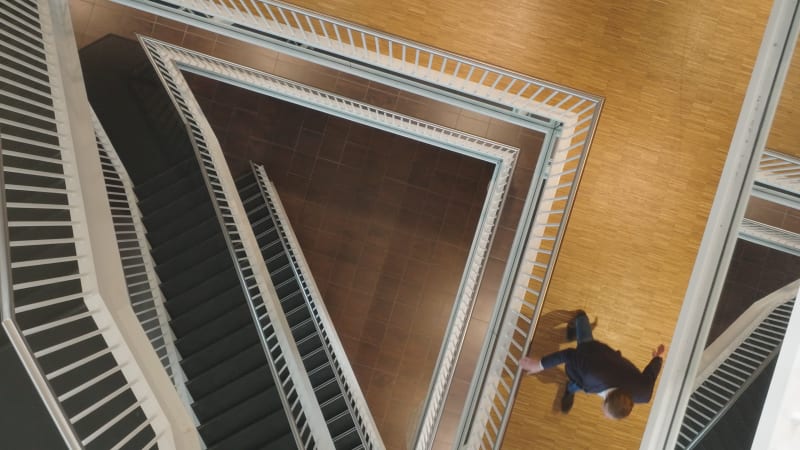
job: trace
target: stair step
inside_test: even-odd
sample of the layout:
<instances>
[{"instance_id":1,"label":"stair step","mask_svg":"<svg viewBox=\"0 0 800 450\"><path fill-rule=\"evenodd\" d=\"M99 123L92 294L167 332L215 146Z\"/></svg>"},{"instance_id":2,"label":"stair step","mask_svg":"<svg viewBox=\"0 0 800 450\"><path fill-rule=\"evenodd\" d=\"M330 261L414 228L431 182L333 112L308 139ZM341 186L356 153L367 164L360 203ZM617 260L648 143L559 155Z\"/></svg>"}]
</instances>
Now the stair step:
<instances>
[{"instance_id":1,"label":"stair step","mask_svg":"<svg viewBox=\"0 0 800 450\"><path fill-rule=\"evenodd\" d=\"M298 448L294 437L292 433L288 433L275 440L268 445L261 448L261 450L295 450Z\"/></svg>"},{"instance_id":2,"label":"stair step","mask_svg":"<svg viewBox=\"0 0 800 450\"><path fill-rule=\"evenodd\" d=\"M345 411L327 421L329 431L334 440L334 444L337 449L347 448L348 450L354 447L347 447L348 441L347 436L354 432L357 434L356 428L349 411Z\"/></svg>"},{"instance_id":3,"label":"stair step","mask_svg":"<svg viewBox=\"0 0 800 450\"><path fill-rule=\"evenodd\" d=\"M322 347L322 343L319 335L315 333L301 340L296 341L298 350L301 356L309 354L314 351Z\"/></svg>"},{"instance_id":4,"label":"stair step","mask_svg":"<svg viewBox=\"0 0 800 450\"><path fill-rule=\"evenodd\" d=\"M151 254L156 263L160 265L169 261L173 258L191 248L198 242L203 242L208 240L215 236L224 241L218 219L212 215L188 229L187 229L179 236L165 242L157 246L152 246Z\"/></svg>"},{"instance_id":5,"label":"stair step","mask_svg":"<svg viewBox=\"0 0 800 450\"><path fill-rule=\"evenodd\" d=\"M362 446L361 438L355 425L347 429L341 434L334 437L334 445L337 450L355 450L363 447Z\"/></svg>"},{"instance_id":6,"label":"stair step","mask_svg":"<svg viewBox=\"0 0 800 450\"><path fill-rule=\"evenodd\" d=\"M283 310L287 314L292 311L298 307L306 304L305 299L302 292L299 288L287 295L279 297Z\"/></svg>"},{"instance_id":7,"label":"stair step","mask_svg":"<svg viewBox=\"0 0 800 450\"><path fill-rule=\"evenodd\" d=\"M199 401L194 402L192 407L200 423L206 423L216 416L221 415L232 408L250 398L256 393L275 389L274 382L267 366L262 366L237 379ZM272 392L268 399L275 403L270 409L282 408L277 392Z\"/></svg>"},{"instance_id":8,"label":"stair step","mask_svg":"<svg viewBox=\"0 0 800 450\"><path fill-rule=\"evenodd\" d=\"M196 158L193 154L192 156L179 162L166 170L142 183L140 183L133 189L140 200L145 199L153 195L157 195L163 188L168 186L178 179L191 176L193 174L198 173L199 169Z\"/></svg>"},{"instance_id":9,"label":"stair step","mask_svg":"<svg viewBox=\"0 0 800 450\"><path fill-rule=\"evenodd\" d=\"M157 247L174 238L179 236L192 224L202 222L211 217L214 217L215 213L210 200L197 205L192 209L188 211L177 220L166 223L160 224L156 227L148 226L148 230L147 237L151 247Z\"/></svg>"},{"instance_id":10,"label":"stair step","mask_svg":"<svg viewBox=\"0 0 800 450\"><path fill-rule=\"evenodd\" d=\"M216 296L214 299L204 302L191 310L171 320L170 325L176 336L180 337L185 335L195 328L201 326L238 306L246 301L239 284L235 284L234 286Z\"/></svg>"},{"instance_id":11,"label":"stair step","mask_svg":"<svg viewBox=\"0 0 800 450\"><path fill-rule=\"evenodd\" d=\"M296 448L292 440L288 440L286 436L290 429L286 415L282 409L272 413L268 416L262 418L223 440L208 446L209 450L245 449L260 448L265 448L269 442L270 448L277 449L289 449ZM272 446L273 440L277 440L282 445L288 442L289 446Z\"/></svg>"},{"instance_id":12,"label":"stair step","mask_svg":"<svg viewBox=\"0 0 800 450\"><path fill-rule=\"evenodd\" d=\"M319 403L322 404L330 401L334 399L341 394L341 389L336 379L332 378L327 381L319 385L314 386L315 395Z\"/></svg>"},{"instance_id":13,"label":"stair step","mask_svg":"<svg viewBox=\"0 0 800 450\"><path fill-rule=\"evenodd\" d=\"M235 184L237 190L241 190L242 188L252 184L256 183L256 178L252 170L245 173L237 178L236 177Z\"/></svg>"},{"instance_id":14,"label":"stair step","mask_svg":"<svg viewBox=\"0 0 800 450\"><path fill-rule=\"evenodd\" d=\"M237 307L199 328L197 328L177 340L175 344L183 357L187 358L209 345L241 328L249 326L254 327L248 305L244 304Z\"/></svg>"},{"instance_id":15,"label":"stair step","mask_svg":"<svg viewBox=\"0 0 800 450\"><path fill-rule=\"evenodd\" d=\"M215 254L207 258L198 258L193 266L171 277L161 277L162 282L160 286L162 293L168 298L174 297L197 285L198 280L203 280L208 279L219 273L223 272L232 266L232 258L227 248L222 248Z\"/></svg>"},{"instance_id":16,"label":"stair step","mask_svg":"<svg viewBox=\"0 0 800 450\"><path fill-rule=\"evenodd\" d=\"M196 245L186 247L179 253L171 257L169 260L157 265L156 270L159 277L162 281L166 281L193 266L212 257L222 251L228 252L225 240L220 234L214 234L203 241L198 241Z\"/></svg>"},{"instance_id":17,"label":"stair step","mask_svg":"<svg viewBox=\"0 0 800 450\"><path fill-rule=\"evenodd\" d=\"M174 197L160 208L144 215L143 223L148 230L154 229L158 229L164 225L171 223L177 220L183 220L183 215L199 206L199 205L209 203L210 199L207 189L205 185L201 185L188 192L184 193L178 197Z\"/></svg>"},{"instance_id":18,"label":"stair step","mask_svg":"<svg viewBox=\"0 0 800 450\"><path fill-rule=\"evenodd\" d=\"M326 383L330 380L334 378L334 373L325 353L321 351L316 353L314 357L304 360L304 366L308 372L310 381L313 386L320 386ZM315 367L312 369L309 367Z\"/></svg>"},{"instance_id":19,"label":"stair step","mask_svg":"<svg viewBox=\"0 0 800 450\"><path fill-rule=\"evenodd\" d=\"M166 185L156 193L151 194L144 199L140 198L138 204L139 208L145 216L162 208L177 198L181 197L186 193L197 189L201 187L206 188L198 167L195 167L195 172L188 176L175 180L170 184Z\"/></svg>"},{"instance_id":20,"label":"stair step","mask_svg":"<svg viewBox=\"0 0 800 450\"><path fill-rule=\"evenodd\" d=\"M254 326L250 327L246 326L209 345L196 352L190 356L182 360L181 364L186 374L190 379L196 377L205 372L212 369L226 360L242 351L247 349L260 342L257 329Z\"/></svg>"},{"instance_id":21,"label":"stair step","mask_svg":"<svg viewBox=\"0 0 800 450\"><path fill-rule=\"evenodd\" d=\"M256 199L263 202L260 189L257 183L253 182L241 187L237 186L240 198L244 204L249 200L252 201Z\"/></svg>"},{"instance_id":22,"label":"stair step","mask_svg":"<svg viewBox=\"0 0 800 450\"><path fill-rule=\"evenodd\" d=\"M271 391L262 391L253 395L224 412L201 425L198 429L205 443L212 446L224 439L237 433L242 429L264 417L269 415L281 406L280 400L274 401L278 395L275 389ZM275 435L283 434L283 430Z\"/></svg>"},{"instance_id":23,"label":"stair step","mask_svg":"<svg viewBox=\"0 0 800 450\"><path fill-rule=\"evenodd\" d=\"M247 373L261 366L266 366L266 356L260 341L239 353L221 362L212 368L195 377L190 378L187 383L187 387L195 401L199 401L205 396Z\"/></svg>"},{"instance_id":24,"label":"stair step","mask_svg":"<svg viewBox=\"0 0 800 450\"><path fill-rule=\"evenodd\" d=\"M235 270L232 266L230 269L217 274L210 278L201 281L194 287L178 295L171 298L167 297L166 307L170 313L171 317L176 318L191 311L205 302L227 291L235 286L241 286Z\"/></svg>"}]
</instances>

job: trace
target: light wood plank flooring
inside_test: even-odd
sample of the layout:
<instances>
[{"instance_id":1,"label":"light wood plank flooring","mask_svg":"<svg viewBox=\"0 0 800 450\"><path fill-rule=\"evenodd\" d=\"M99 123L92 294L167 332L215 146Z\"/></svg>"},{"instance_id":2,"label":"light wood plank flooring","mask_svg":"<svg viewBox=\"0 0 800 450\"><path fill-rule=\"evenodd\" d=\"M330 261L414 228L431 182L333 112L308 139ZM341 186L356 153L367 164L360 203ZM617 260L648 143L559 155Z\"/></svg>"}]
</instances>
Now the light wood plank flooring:
<instances>
[{"instance_id":1,"label":"light wood plank flooring","mask_svg":"<svg viewBox=\"0 0 800 450\"><path fill-rule=\"evenodd\" d=\"M293 3L540 78L605 96L606 103L544 310L545 318L562 319L567 316L550 312L583 308L599 318L596 336L619 348L638 365L646 364L652 348L661 342L669 343L769 11L770 2L748 1L732 3L717 0L697 2L597 2L586 0L565 3L553 0L452 1L400 0L394 2L297 0ZM557 372L544 379L529 377L522 386L503 448L514 449L541 448L637 448L650 408L638 406L631 418L619 423L602 418L598 397L578 396L573 412L566 417L551 411L558 393ZM534 342L535 354L557 348L560 332L551 330L538 333Z\"/></svg>"}]
</instances>

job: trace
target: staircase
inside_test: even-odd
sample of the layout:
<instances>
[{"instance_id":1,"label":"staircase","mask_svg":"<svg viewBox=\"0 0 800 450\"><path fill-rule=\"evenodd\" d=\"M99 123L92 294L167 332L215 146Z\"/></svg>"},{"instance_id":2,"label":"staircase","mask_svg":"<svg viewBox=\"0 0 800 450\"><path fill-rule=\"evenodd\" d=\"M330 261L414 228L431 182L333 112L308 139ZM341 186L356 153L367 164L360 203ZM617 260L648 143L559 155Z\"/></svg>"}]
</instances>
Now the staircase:
<instances>
[{"instance_id":1,"label":"staircase","mask_svg":"<svg viewBox=\"0 0 800 450\"><path fill-rule=\"evenodd\" d=\"M258 334L229 251L196 160L192 157L135 187L164 296L172 330L177 338L176 345L182 357L181 365L188 380L186 386L193 399L192 408L199 422L198 431L209 449L245 449L249 448L282 449L296 448L295 440L285 413L279 390L274 381Z\"/></svg>"},{"instance_id":2,"label":"staircase","mask_svg":"<svg viewBox=\"0 0 800 450\"><path fill-rule=\"evenodd\" d=\"M344 389L338 380L334 361L327 347L323 344L324 340L307 298L308 290L298 271L284 234L283 230L264 196L254 173L249 172L237 180L237 187L281 304L308 375L337 450L349 450L366 448L345 395Z\"/></svg>"},{"instance_id":3,"label":"staircase","mask_svg":"<svg viewBox=\"0 0 800 450\"><path fill-rule=\"evenodd\" d=\"M725 420L729 414L741 414L741 409L758 402L753 393L757 391L766 392L765 386L769 386L769 379L758 384L758 389L749 389L776 358L789 322L795 299L793 298L779 303L747 333L743 335L741 341L731 349L721 362L697 387L690 397L686 412L675 449L685 450L699 448L714 448L710 441L707 447L702 446L708 432L723 423L727 424L727 437L737 436L743 448L749 448L755 431L754 426L757 421L751 423L749 427L738 426L736 419ZM748 400L740 402L743 396Z\"/></svg>"}]
</instances>

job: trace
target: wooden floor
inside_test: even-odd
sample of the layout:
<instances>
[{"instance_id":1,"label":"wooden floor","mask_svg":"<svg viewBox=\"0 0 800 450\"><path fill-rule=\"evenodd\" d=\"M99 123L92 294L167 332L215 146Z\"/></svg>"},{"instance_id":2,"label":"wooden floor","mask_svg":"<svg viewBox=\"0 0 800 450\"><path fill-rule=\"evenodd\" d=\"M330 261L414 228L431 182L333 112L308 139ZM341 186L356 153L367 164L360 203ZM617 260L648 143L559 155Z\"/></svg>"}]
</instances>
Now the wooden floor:
<instances>
[{"instance_id":1,"label":"wooden floor","mask_svg":"<svg viewBox=\"0 0 800 450\"><path fill-rule=\"evenodd\" d=\"M563 2L552 0L441 0L397 0L389 3L370 0L293 0L295 4L527 74L604 96L606 103L544 310L546 320L557 321L565 317L556 311L584 308L599 319L596 336L619 348L638 365L646 364L652 348L662 342L669 343L769 11L770 2L753 0L739 2L711 1L644 2L575 0L566 9ZM558 373L544 379L530 377L523 382L503 448L512 449L637 448L650 408L638 406L624 422L612 422L602 417L597 397L578 396L573 412L566 417L551 411L558 392ZM558 347L558 331L542 331L533 342L535 354Z\"/></svg>"},{"instance_id":2,"label":"wooden floor","mask_svg":"<svg viewBox=\"0 0 800 450\"><path fill-rule=\"evenodd\" d=\"M734 4L720 0L663 2L656 0L635 2L575 0L566 9L563 2L552 0L439 0L396 0L388 3L371 0L295 0L291 3L544 79L606 97L606 103L544 310L541 329L534 342L534 353L548 352L560 346L560 331L551 327L568 317L559 311L583 308L600 320L594 335L619 349L641 367L648 361L651 349L662 342L669 343L769 11L770 1L744 0ZM530 377L523 382L503 448L512 449L629 449L638 447L649 409L638 406L630 419L614 423L602 417L598 398L579 395L572 413L566 417L552 411L564 375L554 370L540 378ZM173 31L158 24L148 26L153 35L170 42ZM122 31L138 30L140 17L128 16ZM227 59L236 60L237 45L231 42ZM73 14L87 7L88 2L73 2ZM94 35L79 34L79 41L91 41ZM118 25L104 32L121 32ZM191 46L202 50L203 41Z\"/></svg>"}]
</instances>

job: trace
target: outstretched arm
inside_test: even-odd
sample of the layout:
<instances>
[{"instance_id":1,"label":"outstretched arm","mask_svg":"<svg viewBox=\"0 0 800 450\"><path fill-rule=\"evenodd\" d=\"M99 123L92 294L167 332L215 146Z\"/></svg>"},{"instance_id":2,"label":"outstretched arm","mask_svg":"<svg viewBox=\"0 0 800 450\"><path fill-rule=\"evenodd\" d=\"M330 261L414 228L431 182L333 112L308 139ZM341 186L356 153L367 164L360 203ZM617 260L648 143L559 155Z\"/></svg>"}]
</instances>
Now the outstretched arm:
<instances>
[{"instance_id":1,"label":"outstretched arm","mask_svg":"<svg viewBox=\"0 0 800 450\"><path fill-rule=\"evenodd\" d=\"M558 365L565 363L568 355L576 350L571 348L552 353L545 356L540 359L538 358L523 357L520 361L520 365L526 374L534 374Z\"/></svg>"},{"instance_id":2,"label":"outstretched arm","mask_svg":"<svg viewBox=\"0 0 800 450\"><path fill-rule=\"evenodd\" d=\"M660 371L663 361L662 355L664 354L665 350L665 346L661 343L652 353L653 358L652 359L642 372L642 373L651 384L654 384L658 374Z\"/></svg>"}]
</instances>

